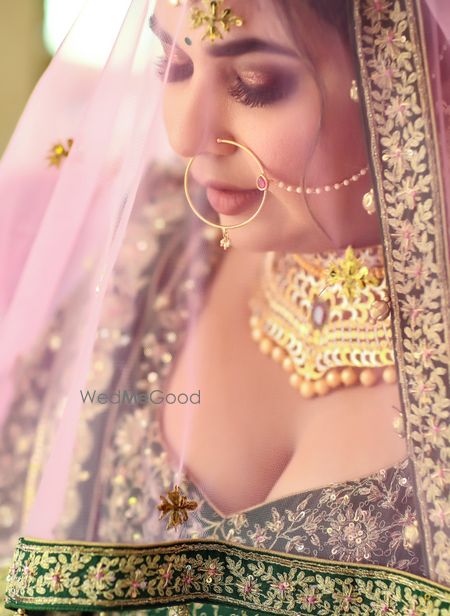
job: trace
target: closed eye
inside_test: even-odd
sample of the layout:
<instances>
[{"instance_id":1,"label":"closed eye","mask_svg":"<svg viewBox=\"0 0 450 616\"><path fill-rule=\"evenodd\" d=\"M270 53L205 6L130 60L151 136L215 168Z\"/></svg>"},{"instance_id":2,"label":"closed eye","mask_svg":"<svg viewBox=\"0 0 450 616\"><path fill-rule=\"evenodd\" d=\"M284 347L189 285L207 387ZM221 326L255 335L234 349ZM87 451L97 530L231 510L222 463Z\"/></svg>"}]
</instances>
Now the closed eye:
<instances>
[{"instance_id":1,"label":"closed eye","mask_svg":"<svg viewBox=\"0 0 450 616\"><path fill-rule=\"evenodd\" d=\"M171 62L169 67L169 58L166 55L158 60L156 67L157 73L161 79L166 79L169 83L182 81L192 76L193 72L193 66L191 62L182 62L184 63Z\"/></svg>"}]
</instances>

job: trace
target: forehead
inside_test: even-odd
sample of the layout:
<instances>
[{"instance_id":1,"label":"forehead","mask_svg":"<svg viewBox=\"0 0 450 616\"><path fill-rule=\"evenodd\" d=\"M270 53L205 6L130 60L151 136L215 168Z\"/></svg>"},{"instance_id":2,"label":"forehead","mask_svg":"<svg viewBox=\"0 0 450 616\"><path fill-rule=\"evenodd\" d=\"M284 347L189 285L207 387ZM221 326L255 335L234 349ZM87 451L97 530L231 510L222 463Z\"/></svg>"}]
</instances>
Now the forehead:
<instances>
[{"instance_id":1,"label":"forehead","mask_svg":"<svg viewBox=\"0 0 450 616\"><path fill-rule=\"evenodd\" d=\"M155 12L156 23L177 42L182 41L187 37L192 41L192 45L203 47L218 46L222 43L249 37L258 37L274 42L287 41L287 34L272 0L219 0L215 3L208 0L189 0L176 4L176 0L158 0Z\"/></svg>"}]
</instances>

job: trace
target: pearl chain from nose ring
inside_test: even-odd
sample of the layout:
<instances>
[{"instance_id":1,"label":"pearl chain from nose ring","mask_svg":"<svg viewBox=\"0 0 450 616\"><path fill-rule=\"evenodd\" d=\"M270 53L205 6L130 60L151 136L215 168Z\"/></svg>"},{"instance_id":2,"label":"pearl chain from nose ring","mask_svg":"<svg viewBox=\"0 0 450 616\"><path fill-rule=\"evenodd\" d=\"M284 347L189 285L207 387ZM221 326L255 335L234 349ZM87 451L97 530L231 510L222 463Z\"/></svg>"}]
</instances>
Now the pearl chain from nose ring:
<instances>
[{"instance_id":1,"label":"pearl chain from nose ring","mask_svg":"<svg viewBox=\"0 0 450 616\"><path fill-rule=\"evenodd\" d=\"M324 192L326 193L339 190L344 187L346 187L356 182L367 174L368 170L368 167L364 167L357 173L339 182L318 187L305 187L292 185L275 178L268 178L268 181L275 184L278 188L283 189L289 192L300 194L306 193L307 194L320 194Z\"/></svg>"}]
</instances>

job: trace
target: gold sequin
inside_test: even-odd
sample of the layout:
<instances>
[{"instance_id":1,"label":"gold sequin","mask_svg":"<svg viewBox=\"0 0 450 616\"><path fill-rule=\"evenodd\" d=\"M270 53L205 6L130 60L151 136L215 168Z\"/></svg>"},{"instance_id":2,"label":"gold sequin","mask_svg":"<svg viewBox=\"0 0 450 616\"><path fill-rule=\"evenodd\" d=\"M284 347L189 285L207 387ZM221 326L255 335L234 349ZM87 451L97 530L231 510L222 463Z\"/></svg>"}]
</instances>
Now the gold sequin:
<instances>
[{"instance_id":1,"label":"gold sequin","mask_svg":"<svg viewBox=\"0 0 450 616\"><path fill-rule=\"evenodd\" d=\"M153 306L155 310L160 310L167 307L169 304L169 299L167 296L163 295L158 295L155 300Z\"/></svg>"},{"instance_id":2,"label":"gold sequin","mask_svg":"<svg viewBox=\"0 0 450 616\"><path fill-rule=\"evenodd\" d=\"M8 528L12 526L14 521L14 516L11 507L4 505L5 506L0 506L0 528Z\"/></svg>"},{"instance_id":3,"label":"gold sequin","mask_svg":"<svg viewBox=\"0 0 450 616\"><path fill-rule=\"evenodd\" d=\"M156 218L154 222L154 226L155 230L160 230L158 231L165 229L166 225L166 220L165 222L164 218Z\"/></svg>"},{"instance_id":4,"label":"gold sequin","mask_svg":"<svg viewBox=\"0 0 450 616\"><path fill-rule=\"evenodd\" d=\"M60 335L55 334L50 337L48 346L52 351L56 351L60 349L62 344L62 339Z\"/></svg>"},{"instance_id":5,"label":"gold sequin","mask_svg":"<svg viewBox=\"0 0 450 616\"><path fill-rule=\"evenodd\" d=\"M166 341L172 344L176 342L177 340L177 336L176 332L175 332L171 331L173 332L168 332L166 335Z\"/></svg>"},{"instance_id":6,"label":"gold sequin","mask_svg":"<svg viewBox=\"0 0 450 616\"><path fill-rule=\"evenodd\" d=\"M103 371L105 366L103 360L96 360L93 365L94 371L99 373Z\"/></svg>"},{"instance_id":7,"label":"gold sequin","mask_svg":"<svg viewBox=\"0 0 450 616\"><path fill-rule=\"evenodd\" d=\"M184 284L184 286L187 290L191 290L195 288L195 280L191 279L187 279Z\"/></svg>"},{"instance_id":8,"label":"gold sequin","mask_svg":"<svg viewBox=\"0 0 450 616\"><path fill-rule=\"evenodd\" d=\"M144 240L141 240L137 242L136 246L139 251L143 252L147 250L148 248L148 242Z\"/></svg>"}]
</instances>

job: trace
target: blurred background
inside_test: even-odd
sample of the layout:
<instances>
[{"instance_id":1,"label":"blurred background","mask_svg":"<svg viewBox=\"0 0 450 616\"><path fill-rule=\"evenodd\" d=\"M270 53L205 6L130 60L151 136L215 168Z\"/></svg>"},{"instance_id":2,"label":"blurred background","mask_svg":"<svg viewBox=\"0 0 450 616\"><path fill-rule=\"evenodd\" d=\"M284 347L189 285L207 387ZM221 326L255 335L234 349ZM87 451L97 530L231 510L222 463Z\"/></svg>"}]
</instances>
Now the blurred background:
<instances>
[{"instance_id":1,"label":"blurred background","mask_svg":"<svg viewBox=\"0 0 450 616\"><path fill-rule=\"evenodd\" d=\"M44 20L44 0L0 0L0 155L2 154L27 99L40 75L45 68L50 58L50 54L45 45L43 32Z\"/></svg>"},{"instance_id":2,"label":"blurred background","mask_svg":"<svg viewBox=\"0 0 450 616\"><path fill-rule=\"evenodd\" d=\"M89 31L84 32L72 50L73 60L94 67L113 33L117 20L121 19L128 0L0 0L0 156L2 155L17 122L30 94L42 73L86 2L93 2L95 6L95 18L89 23Z\"/></svg>"}]
</instances>

